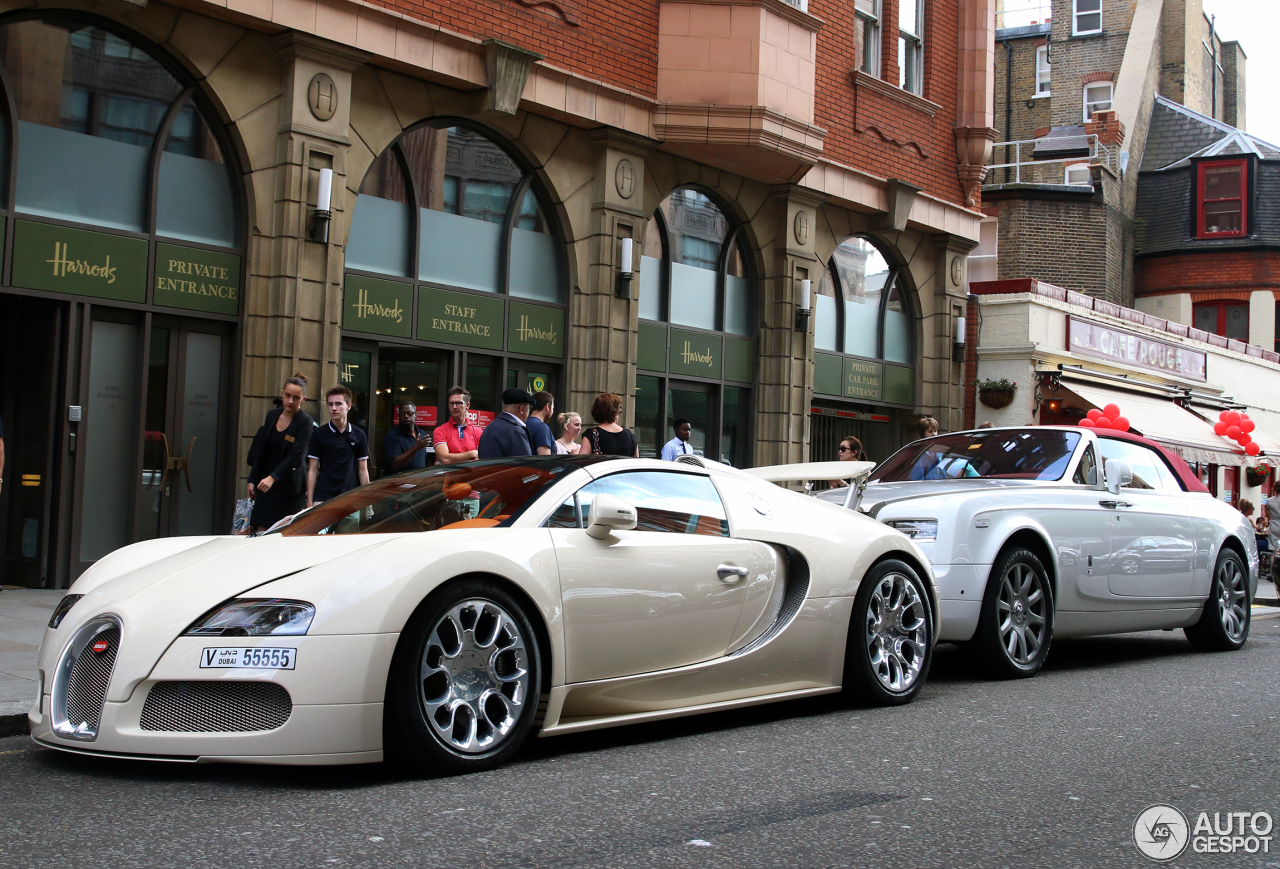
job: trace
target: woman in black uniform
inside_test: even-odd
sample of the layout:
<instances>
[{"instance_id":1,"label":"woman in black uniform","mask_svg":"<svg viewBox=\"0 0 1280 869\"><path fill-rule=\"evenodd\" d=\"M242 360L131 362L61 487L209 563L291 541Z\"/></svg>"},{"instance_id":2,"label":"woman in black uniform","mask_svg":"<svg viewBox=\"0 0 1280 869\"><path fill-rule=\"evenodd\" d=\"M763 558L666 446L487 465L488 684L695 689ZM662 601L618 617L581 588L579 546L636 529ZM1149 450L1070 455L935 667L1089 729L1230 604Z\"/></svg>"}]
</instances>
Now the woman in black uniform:
<instances>
[{"instance_id":1,"label":"woman in black uniform","mask_svg":"<svg viewBox=\"0 0 1280 869\"><path fill-rule=\"evenodd\" d=\"M305 507L305 456L314 425L313 419L299 408L305 398L307 378L300 373L285 382L281 395L283 406L268 412L264 424L254 439L255 460L249 476L248 495L255 501L250 520L251 531L263 531L284 517L300 511Z\"/></svg>"},{"instance_id":2,"label":"woman in black uniform","mask_svg":"<svg viewBox=\"0 0 1280 869\"><path fill-rule=\"evenodd\" d=\"M603 393L598 396L593 404L591 413L598 426L589 431L583 438L584 452L631 457L639 457L638 445L634 434L617 422L622 406L621 397L612 393Z\"/></svg>"}]
</instances>

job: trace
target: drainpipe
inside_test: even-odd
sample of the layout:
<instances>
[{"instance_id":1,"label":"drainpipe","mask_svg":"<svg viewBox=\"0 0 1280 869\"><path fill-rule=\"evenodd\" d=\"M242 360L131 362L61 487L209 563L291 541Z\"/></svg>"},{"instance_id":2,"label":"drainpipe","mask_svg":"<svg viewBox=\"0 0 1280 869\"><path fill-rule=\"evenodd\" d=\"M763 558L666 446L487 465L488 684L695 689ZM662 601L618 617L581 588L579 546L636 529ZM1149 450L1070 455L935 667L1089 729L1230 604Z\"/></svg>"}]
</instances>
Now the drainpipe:
<instances>
[{"instance_id":1,"label":"drainpipe","mask_svg":"<svg viewBox=\"0 0 1280 869\"><path fill-rule=\"evenodd\" d=\"M1013 141L1011 115L1012 69L1012 49L1010 40L1005 40L1006 60L1006 142ZM1005 174L1004 183L1009 183L1009 168L1005 168ZM1009 146L1006 145L1004 162L1008 163Z\"/></svg>"},{"instance_id":2,"label":"drainpipe","mask_svg":"<svg viewBox=\"0 0 1280 869\"><path fill-rule=\"evenodd\" d=\"M1209 40L1211 56L1211 109L1210 116L1216 120L1218 119L1217 106L1217 71L1218 67L1215 35L1216 23L1216 15L1211 15L1211 28L1209 36Z\"/></svg>"}]
</instances>

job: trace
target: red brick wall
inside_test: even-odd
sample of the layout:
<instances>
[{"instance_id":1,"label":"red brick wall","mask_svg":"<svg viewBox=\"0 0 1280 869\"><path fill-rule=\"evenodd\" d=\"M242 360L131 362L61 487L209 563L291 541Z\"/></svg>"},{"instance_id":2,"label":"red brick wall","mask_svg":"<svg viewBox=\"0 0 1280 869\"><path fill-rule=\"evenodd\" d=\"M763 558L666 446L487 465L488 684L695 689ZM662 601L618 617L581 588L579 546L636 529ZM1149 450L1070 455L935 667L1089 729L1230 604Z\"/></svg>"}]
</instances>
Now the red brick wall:
<instances>
[{"instance_id":1,"label":"red brick wall","mask_svg":"<svg viewBox=\"0 0 1280 869\"><path fill-rule=\"evenodd\" d=\"M574 26L547 4L529 8L515 0L368 0L372 3L454 32L478 38L497 38L543 54L549 64L654 98L656 91L658 0L615 0L606 4L591 0L551 0L575 17L579 25Z\"/></svg>"},{"instance_id":2,"label":"red brick wall","mask_svg":"<svg viewBox=\"0 0 1280 869\"><path fill-rule=\"evenodd\" d=\"M884 177L898 178L918 185L931 194L953 202L964 201L956 174L955 139L958 18L954 3L931 2L925 5L924 40L924 98L941 106L932 118L915 107L860 89L856 95L848 73L856 67L853 0L810 0L809 11L826 23L817 36L815 123L828 131L823 150L830 159ZM374 3L450 30L478 38L495 37L544 54L547 63L653 98L656 94L658 0L618 0L609 4L581 0L552 0L575 15L580 25L574 27L550 6L525 7L517 0L369 0ZM883 64L896 87L896 27L888 25ZM884 23L896 22L896 0L884 2Z\"/></svg>"},{"instance_id":3,"label":"red brick wall","mask_svg":"<svg viewBox=\"0 0 1280 869\"><path fill-rule=\"evenodd\" d=\"M1280 251L1255 251L1216 250L1200 253L1189 253L1138 260L1135 265L1135 294L1139 296L1205 290L1280 290Z\"/></svg>"}]
</instances>

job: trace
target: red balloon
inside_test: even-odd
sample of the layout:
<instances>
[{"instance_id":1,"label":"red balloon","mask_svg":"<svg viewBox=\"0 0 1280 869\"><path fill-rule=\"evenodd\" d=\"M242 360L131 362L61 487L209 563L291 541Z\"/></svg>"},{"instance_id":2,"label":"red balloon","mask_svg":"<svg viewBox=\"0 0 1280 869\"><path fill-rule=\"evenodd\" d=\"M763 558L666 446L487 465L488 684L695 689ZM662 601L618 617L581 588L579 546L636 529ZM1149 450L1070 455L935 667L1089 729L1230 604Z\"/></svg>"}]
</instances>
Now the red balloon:
<instances>
[{"instance_id":1,"label":"red balloon","mask_svg":"<svg viewBox=\"0 0 1280 869\"><path fill-rule=\"evenodd\" d=\"M1214 424L1213 428L1215 433L1220 436L1225 436L1227 431L1228 426L1226 422L1221 420Z\"/></svg>"},{"instance_id":2,"label":"red balloon","mask_svg":"<svg viewBox=\"0 0 1280 869\"><path fill-rule=\"evenodd\" d=\"M1116 403L1108 403L1103 409L1103 415L1107 417L1114 418L1120 415L1120 409Z\"/></svg>"},{"instance_id":3,"label":"red balloon","mask_svg":"<svg viewBox=\"0 0 1280 869\"><path fill-rule=\"evenodd\" d=\"M1242 433L1235 441L1243 447L1248 445L1248 444L1253 442L1250 436L1247 434Z\"/></svg>"},{"instance_id":4,"label":"red balloon","mask_svg":"<svg viewBox=\"0 0 1280 869\"><path fill-rule=\"evenodd\" d=\"M1091 428L1095 427L1095 422L1091 419L1086 417L1080 420L1077 424L1078 426Z\"/></svg>"},{"instance_id":5,"label":"red balloon","mask_svg":"<svg viewBox=\"0 0 1280 869\"><path fill-rule=\"evenodd\" d=\"M1103 412L1096 408L1088 410L1087 417L1090 420L1095 420L1103 416Z\"/></svg>"},{"instance_id":6,"label":"red balloon","mask_svg":"<svg viewBox=\"0 0 1280 869\"><path fill-rule=\"evenodd\" d=\"M1130 423L1126 417L1120 416L1115 418L1112 422L1114 428L1120 431L1128 431L1130 427Z\"/></svg>"},{"instance_id":7,"label":"red balloon","mask_svg":"<svg viewBox=\"0 0 1280 869\"><path fill-rule=\"evenodd\" d=\"M1234 440L1238 438L1242 432L1239 426L1233 423L1228 426L1226 432L1227 437Z\"/></svg>"},{"instance_id":8,"label":"red balloon","mask_svg":"<svg viewBox=\"0 0 1280 869\"><path fill-rule=\"evenodd\" d=\"M1229 424L1235 424L1239 422L1241 418L1239 411L1229 410L1223 413L1220 417L1221 419Z\"/></svg>"},{"instance_id":9,"label":"red balloon","mask_svg":"<svg viewBox=\"0 0 1280 869\"><path fill-rule=\"evenodd\" d=\"M1252 419L1245 418L1241 421L1240 425L1243 432L1250 433L1256 428L1256 424Z\"/></svg>"},{"instance_id":10,"label":"red balloon","mask_svg":"<svg viewBox=\"0 0 1280 869\"><path fill-rule=\"evenodd\" d=\"M1260 447L1258 443L1254 442L1251 442L1245 446L1245 451L1248 456L1257 456L1260 452Z\"/></svg>"},{"instance_id":11,"label":"red balloon","mask_svg":"<svg viewBox=\"0 0 1280 869\"><path fill-rule=\"evenodd\" d=\"M1094 427L1101 429L1108 429L1112 428L1112 421L1110 417L1104 416L1094 420Z\"/></svg>"}]
</instances>

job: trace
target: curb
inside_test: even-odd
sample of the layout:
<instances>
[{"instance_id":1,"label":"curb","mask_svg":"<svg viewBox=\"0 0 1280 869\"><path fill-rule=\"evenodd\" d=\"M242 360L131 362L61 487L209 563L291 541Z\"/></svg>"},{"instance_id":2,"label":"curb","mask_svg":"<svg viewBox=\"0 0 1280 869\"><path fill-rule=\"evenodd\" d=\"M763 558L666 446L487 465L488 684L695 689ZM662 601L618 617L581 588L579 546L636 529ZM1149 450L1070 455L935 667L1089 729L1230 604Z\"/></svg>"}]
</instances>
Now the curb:
<instances>
[{"instance_id":1,"label":"curb","mask_svg":"<svg viewBox=\"0 0 1280 869\"><path fill-rule=\"evenodd\" d=\"M26 712L0 715L0 738L25 735L30 734L30 722Z\"/></svg>"},{"instance_id":2,"label":"curb","mask_svg":"<svg viewBox=\"0 0 1280 869\"><path fill-rule=\"evenodd\" d=\"M1256 598L1251 602L1255 605L1261 606L1280 607L1280 598Z\"/></svg>"}]
</instances>

